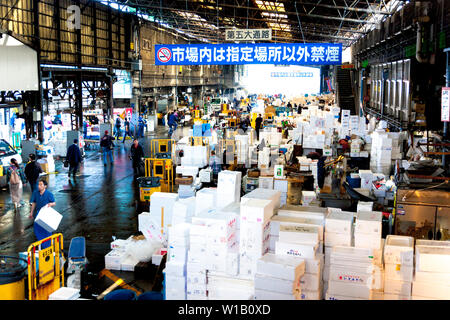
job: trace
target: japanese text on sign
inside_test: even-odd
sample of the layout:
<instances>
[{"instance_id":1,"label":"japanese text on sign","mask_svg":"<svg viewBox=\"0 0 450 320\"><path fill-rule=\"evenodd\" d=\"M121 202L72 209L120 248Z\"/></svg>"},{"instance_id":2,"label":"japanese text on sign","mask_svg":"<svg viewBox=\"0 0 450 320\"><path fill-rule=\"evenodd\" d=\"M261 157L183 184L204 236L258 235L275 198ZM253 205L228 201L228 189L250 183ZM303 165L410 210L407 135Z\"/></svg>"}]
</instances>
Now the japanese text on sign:
<instances>
[{"instance_id":1,"label":"japanese text on sign","mask_svg":"<svg viewBox=\"0 0 450 320\"><path fill-rule=\"evenodd\" d=\"M444 87L443 86L442 91L441 112L441 121L444 122L450 122L450 87Z\"/></svg>"},{"instance_id":2,"label":"japanese text on sign","mask_svg":"<svg viewBox=\"0 0 450 320\"><path fill-rule=\"evenodd\" d=\"M271 40L272 38L272 29L230 29L225 31L225 40L228 41L250 41L267 40Z\"/></svg>"},{"instance_id":3,"label":"japanese text on sign","mask_svg":"<svg viewBox=\"0 0 450 320\"><path fill-rule=\"evenodd\" d=\"M342 61L342 44L317 44L311 43L307 44L277 43L260 43L256 44L213 44L169 45L155 45L155 65L220 65L243 64L273 64L296 65L340 65Z\"/></svg>"}]
</instances>

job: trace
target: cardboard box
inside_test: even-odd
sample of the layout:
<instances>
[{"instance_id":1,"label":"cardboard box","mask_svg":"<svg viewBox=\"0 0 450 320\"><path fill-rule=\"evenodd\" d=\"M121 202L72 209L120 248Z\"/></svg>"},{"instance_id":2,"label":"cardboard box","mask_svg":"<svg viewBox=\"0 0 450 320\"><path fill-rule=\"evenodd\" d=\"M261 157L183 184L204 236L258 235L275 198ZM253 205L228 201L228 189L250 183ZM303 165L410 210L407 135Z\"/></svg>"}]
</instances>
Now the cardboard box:
<instances>
[{"instance_id":1,"label":"cardboard box","mask_svg":"<svg viewBox=\"0 0 450 320\"><path fill-rule=\"evenodd\" d=\"M414 267L413 266L409 266L398 264L385 264L385 279L388 280L395 280L412 282L413 280Z\"/></svg>"},{"instance_id":2,"label":"cardboard box","mask_svg":"<svg viewBox=\"0 0 450 320\"><path fill-rule=\"evenodd\" d=\"M415 273L414 280L420 282L435 283L439 284L444 283L450 283L450 272L446 273L441 273L429 272L419 271L415 270Z\"/></svg>"},{"instance_id":3,"label":"cardboard box","mask_svg":"<svg viewBox=\"0 0 450 320\"><path fill-rule=\"evenodd\" d=\"M262 275L266 275L279 278L285 280L294 281L300 278L305 272L306 265L305 260L288 256L267 253L263 256L257 260L257 270L258 274Z\"/></svg>"},{"instance_id":4,"label":"cardboard box","mask_svg":"<svg viewBox=\"0 0 450 320\"><path fill-rule=\"evenodd\" d=\"M358 211L355 224L355 234L358 233L377 234L381 239L382 225L382 212L374 211Z\"/></svg>"},{"instance_id":5,"label":"cardboard box","mask_svg":"<svg viewBox=\"0 0 450 320\"><path fill-rule=\"evenodd\" d=\"M313 274L305 273L300 279L300 286L302 290L315 291L316 291L320 290L322 278L319 274Z\"/></svg>"},{"instance_id":6,"label":"cardboard box","mask_svg":"<svg viewBox=\"0 0 450 320\"><path fill-rule=\"evenodd\" d=\"M384 262L389 264L400 264L408 266L413 266L414 262L414 238L412 237L392 235L387 235L385 243L384 252Z\"/></svg>"},{"instance_id":7,"label":"cardboard box","mask_svg":"<svg viewBox=\"0 0 450 320\"><path fill-rule=\"evenodd\" d=\"M402 295L404 296L411 297L411 286L412 282L408 281L404 281L388 279L385 279L384 286L384 292L393 294Z\"/></svg>"},{"instance_id":8,"label":"cardboard box","mask_svg":"<svg viewBox=\"0 0 450 320\"><path fill-rule=\"evenodd\" d=\"M276 244L275 253L281 255L287 255L295 257L304 258L314 259L316 254L316 251L318 247L318 245L308 245L285 242L277 241Z\"/></svg>"},{"instance_id":9,"label":"cardboard box","mask_svg":"<svg viewBox=\"0 0 450 320\"><path fill-rule=\"evenodd\" d=\"M340 211L342 212L331 211L326 217L325 222L325 232L342 233L351 233L353 224L353 220L354 216L353 212Z\"/></svg>"},{"instance_id":10,"label":"cardboard box","mask_svg":"<svg viewBox=\"0 0 450 320\"><path fill-rule=\"evenodd\" d=\"M47 231L51 233L57 230L58 227L63 217L62 215L52 208L50 207L42 207L36 217L34 222L36 223Z\"/></svg>"},{"instance_id":11,"label":"cardboard box","mask_svg":"<svg viewBox=\"0 0 450 320\"><path fill-rule=\"evenodd\" d=\"M444 273L450 273L450 247L436 247L428 246L430 247L422 246L416 246L416 270L419 271L429 272Z\"/></svg>"}]
</instances>

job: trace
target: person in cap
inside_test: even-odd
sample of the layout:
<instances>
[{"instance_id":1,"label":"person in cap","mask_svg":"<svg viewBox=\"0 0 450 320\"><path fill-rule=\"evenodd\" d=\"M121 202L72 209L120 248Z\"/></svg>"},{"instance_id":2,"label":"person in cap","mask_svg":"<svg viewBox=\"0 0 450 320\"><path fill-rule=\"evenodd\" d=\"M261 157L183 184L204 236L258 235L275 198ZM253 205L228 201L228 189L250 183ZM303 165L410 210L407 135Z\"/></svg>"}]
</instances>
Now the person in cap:
<instances>
[{"instance_id":1,"label":"person in cap","mask_svg":"<svg viewBox=\"0 0 450 320\"><path fill-rule=\"evenodd\" d=\"M107 166L107 157L109 158L111 166L112 164L113 166L113 157L112 152L114 145L113 140L115 140L115 138L109 135L107 130L106 130L103 137L101 138L100 145L101 149L102 147L103 156L103 160L104 166Z\"/></svg>"}]
</instances>

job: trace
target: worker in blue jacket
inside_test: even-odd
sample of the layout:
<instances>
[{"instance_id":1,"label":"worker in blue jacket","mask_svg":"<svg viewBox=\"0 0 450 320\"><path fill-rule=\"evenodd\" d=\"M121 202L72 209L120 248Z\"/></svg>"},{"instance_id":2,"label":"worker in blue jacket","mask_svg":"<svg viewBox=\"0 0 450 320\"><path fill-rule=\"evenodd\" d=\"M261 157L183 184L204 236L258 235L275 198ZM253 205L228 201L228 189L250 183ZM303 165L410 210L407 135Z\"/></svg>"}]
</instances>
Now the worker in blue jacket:
<instances>
[{"instance_id":1,"label":"worker in blue jacket","mask_svg":"<svg viewBox=\"0 0 450 320\"><path fill-rule=\"evenodd\" d=\"M75 177L78 169L78 167L82 160L81 152L79 147L78 146L78 140L74 139L72 145L68 148L66 157L66 161L67 161L69 165L69 170L68 175L69 179L72 172L73 177Z\"/></svg>"}]
</instances>

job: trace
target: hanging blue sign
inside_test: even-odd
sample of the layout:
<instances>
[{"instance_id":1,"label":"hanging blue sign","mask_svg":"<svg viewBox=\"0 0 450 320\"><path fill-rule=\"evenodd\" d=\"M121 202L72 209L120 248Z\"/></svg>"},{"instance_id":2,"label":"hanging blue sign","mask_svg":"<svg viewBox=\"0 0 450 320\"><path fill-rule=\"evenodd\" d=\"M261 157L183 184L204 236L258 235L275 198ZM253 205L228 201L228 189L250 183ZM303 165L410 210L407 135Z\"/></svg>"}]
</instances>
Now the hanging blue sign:
<instances>
[{"instance_id":1,"label":"hanging blue sign","mask_svg":"<svg viewBox=\"0 0 450 320\"><path fill-rule=\"evenodd\" d=\"M186 44L164 45L155 45L155 65L228 65L251 64L272 64L295 65L342 65L342 44L316 43L301 44L297 43L266 43L244 44L238 44Z\"/></svg>"}]
</instances>

